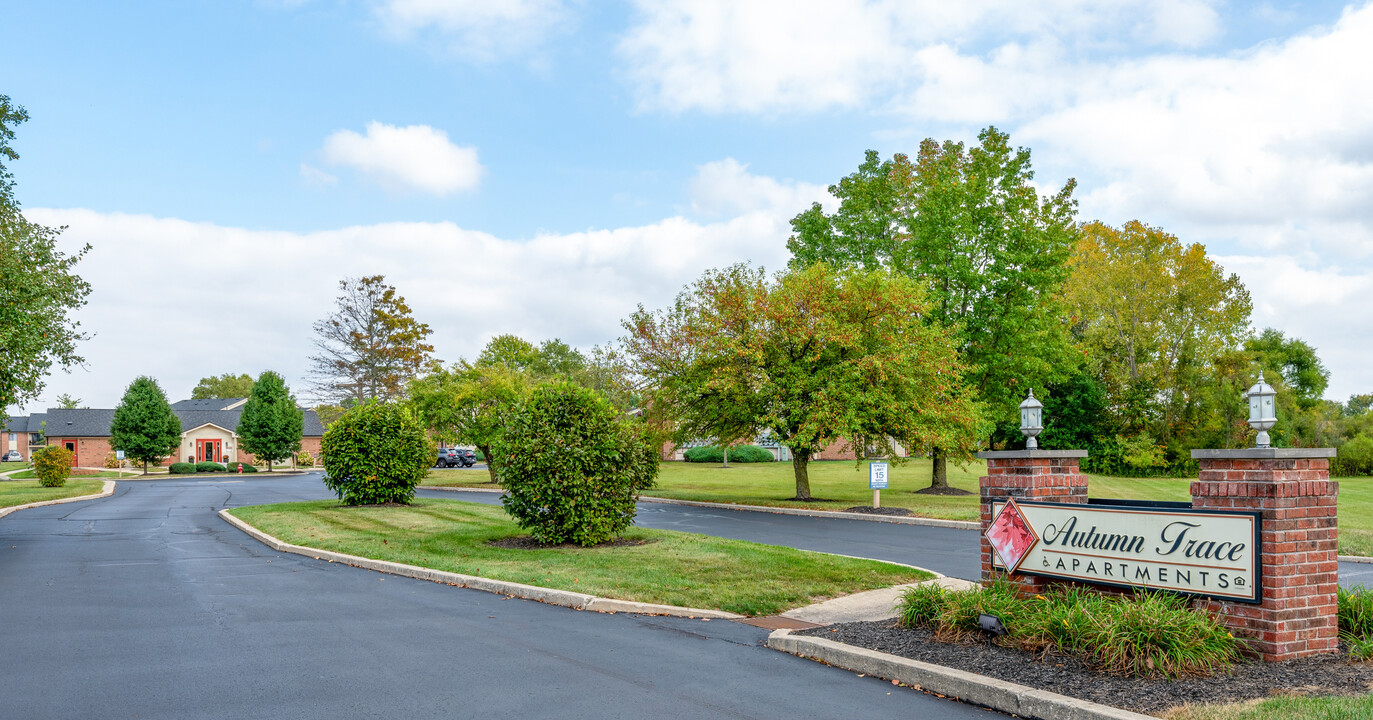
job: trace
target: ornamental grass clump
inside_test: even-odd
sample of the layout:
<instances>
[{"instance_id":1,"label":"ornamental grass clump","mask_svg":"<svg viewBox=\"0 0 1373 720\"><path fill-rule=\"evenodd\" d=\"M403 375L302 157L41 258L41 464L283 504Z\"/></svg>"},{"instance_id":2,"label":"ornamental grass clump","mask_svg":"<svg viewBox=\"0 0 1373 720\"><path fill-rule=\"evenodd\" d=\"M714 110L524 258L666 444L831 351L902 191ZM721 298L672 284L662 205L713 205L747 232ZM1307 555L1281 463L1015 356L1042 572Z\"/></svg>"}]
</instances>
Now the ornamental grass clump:
<instances>
[{"instance_id":1,"label":"ornamental grass clump","mask_svg":"<svg viewBox=\"0 0 1373 720\"><path fill-rule=\"evenodd\" d=\"M1205 676L1225 669L1240 658L1244 646L1211 615L1189 607L1185 598L1177 595L1140 590L1131 595L1108 595L1081 588L1066 588L1030 598L1019 597L1014 586L997 582L988 587L955 592L924 584L907 590L897 609L902 626L929 628L939 640L955 642L982 637L977 618L982 613L998 616L1009 632L996 643L1040 655L1056 652L1076 657L1090 667L1111 674L1166 677Z\"/></svg>"},{"instance_id":2,"label":"ornamental grass clump","mask_svg":"<svg viewBox=\"0 0 1373 720\"><path fill-rule=\"evenodd\" d=\"M1337 610L1338 626L1340 637L1349 646L1352 657L1362 660L1373 658L1373 592L1362 585L1357 585L1349 589L1337 587Z\"/></svg>"}]
</instances>

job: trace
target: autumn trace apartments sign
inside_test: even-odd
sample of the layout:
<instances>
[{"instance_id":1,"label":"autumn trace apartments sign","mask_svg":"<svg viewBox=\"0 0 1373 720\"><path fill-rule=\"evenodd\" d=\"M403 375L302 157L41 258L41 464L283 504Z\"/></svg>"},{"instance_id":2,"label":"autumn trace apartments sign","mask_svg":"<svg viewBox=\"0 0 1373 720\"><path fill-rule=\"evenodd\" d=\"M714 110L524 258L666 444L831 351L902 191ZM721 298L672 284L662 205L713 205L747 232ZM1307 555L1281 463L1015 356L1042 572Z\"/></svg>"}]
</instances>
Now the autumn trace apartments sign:
<instances>
[{"instance_id":1,"label":"autumn trace apartments sign","mask_svg":"<svg viewBox=\"0 0 1373 720\"><path fill-rule=\"evenodd\" d=\"M1261 603L1260 512L1195 510L1189 507L1021 502L1012 500L993 503L993 520L985 533L993 548L993 566L1017 573L1119 587L1140 587L1172 591L1243 603Z\"/></svg>"}]
</instances>

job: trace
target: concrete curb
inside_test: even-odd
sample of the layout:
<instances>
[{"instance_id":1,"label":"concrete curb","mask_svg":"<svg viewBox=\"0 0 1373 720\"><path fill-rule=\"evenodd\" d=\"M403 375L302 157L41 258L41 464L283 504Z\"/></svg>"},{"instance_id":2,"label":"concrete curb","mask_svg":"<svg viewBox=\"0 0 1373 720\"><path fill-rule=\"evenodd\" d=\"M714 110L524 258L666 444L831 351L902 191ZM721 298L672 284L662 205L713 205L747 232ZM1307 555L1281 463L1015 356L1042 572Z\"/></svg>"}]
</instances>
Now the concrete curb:
<instances>
[{"instance_id":1,"label":"concrete curb","mask_svg":"<svg viewBox=\"0 0 1373 720\"><path fill-rule=\"evenodd\" d=\"M457 586L543 602L576 609L610 613L621 612L694 618L727 619L739 619L745 616L717 610L688 608L597 597L586 594L459 574L404 564L367 558L286 543L260 530L231 514L228 509L223 509L217 514L228 523L275 550L385 573Z\"/></svg>"},{"instance_id":2,"label":"concrete curb","mask_svg":"<svg viewBox=\"0 0 1373 720\"><path fill-rule=\"evenodd\" d=\"M470 492L493 493L503 494L505 491L499 488L458 487L442 486L427 486L421 485L416 488L418 490L434 490L456 492Z\"/></svg>"},{"instance_id":3,"label":"concrete curb","mask_svg":"<svg viewBox=\"0 0 1373 720\"><path fill-rule=\"evenodd\" d=\"M639 502L683 505L723 509L825 518L856 520L937 527L964 530L976 530L980 528L979 522L946 520L930 518L901 516L887 516L837 511L811 510L805 509L681 500L657 497L639 496Z\"/></svg>"},{"instance_id":4,"label":"concrete curb","mask_svg":"<svg viewBox=\"0 0 1373 720\"><path fill-rule=\"evenodd\" d=\"M17 511L31 508L75 502L102 498L112 496L117 483L113 480L105 480L101 492L94 494L25 504L23 505L0 508L0 518Z\"/></svg>"},{"instance_id":5,"label":"concrete curb","mask_svg":"<svg viewBox=\"0 0 1373 720\"><path fill-rule=\"evenodd\" d=\"M898 682L919 689L1023 717L1044 720L1153 720L1151 716L1036 689L985 676L861 648L821 638L792 636L790 630L778 630L770 634L766 642L767 647L856 672Z\"/></svg>"},{"instance_id":6,"label":"concrete curb","mask_svg":"<svg viewBox=\"0 0 1373 720\"><path fill-rule=\"evenodd\" d=\"M1373 557L1361 556L1350 556L1341 555L1337 556L1337 561L1344 562L1367 564L1373 564Z\"/></svg>"}]
</instances>

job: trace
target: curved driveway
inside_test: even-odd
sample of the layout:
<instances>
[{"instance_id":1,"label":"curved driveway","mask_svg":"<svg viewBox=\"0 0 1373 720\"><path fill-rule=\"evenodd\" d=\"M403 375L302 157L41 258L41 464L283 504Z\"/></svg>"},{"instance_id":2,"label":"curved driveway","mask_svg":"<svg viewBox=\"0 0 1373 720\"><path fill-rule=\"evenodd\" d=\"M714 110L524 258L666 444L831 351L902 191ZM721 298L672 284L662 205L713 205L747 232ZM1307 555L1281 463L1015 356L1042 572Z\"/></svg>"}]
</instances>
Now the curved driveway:
<instances>
[{"instance_id":1,"label":"curved driveway","mask_svg":"<svg viewBox=\"0 0 1373 720\"><path fill-rule=\"evenodd\" d=\"M737 623L581 612L275 553L215 517L218 508L329 496L316 476L277 478L253 477L122 482L111 498L26 510L0 520L0 611L3 615L0 687L4 718L370 718L535 717L548 714L571 718L800 718L804 717L983 718L989 713L762 648L765 631Z\"/></svg>"}]
</instances>

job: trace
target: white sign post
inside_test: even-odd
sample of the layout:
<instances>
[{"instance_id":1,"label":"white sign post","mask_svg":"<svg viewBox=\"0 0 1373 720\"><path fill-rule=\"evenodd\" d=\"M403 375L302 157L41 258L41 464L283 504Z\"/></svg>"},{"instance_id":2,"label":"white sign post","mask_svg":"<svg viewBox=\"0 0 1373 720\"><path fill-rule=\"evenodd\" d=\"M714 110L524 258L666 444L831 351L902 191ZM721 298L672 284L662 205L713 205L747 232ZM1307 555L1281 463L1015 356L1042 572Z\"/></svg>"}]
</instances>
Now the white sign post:
<instances>
[{"instance_id":1,"label":"white sign post","mask_svg":"<svg viewBox=\"0 0 1373 720\"><path fill-rule=\"evenodd\" d=\"M122 471L124 466L125 456L125 452L122 450L117 450L115 451L119 466L118 471L118 475L122 480Z\"/></svg>"},{"instance_id":2,"label":"white sign post","mask_svg":"<svg viewBox=\"0 0 1373 720\"><path fill-rule=\"evenodd\" d=\"M873 491L873 508L880 508L880 490L888 487L888 462L870 462L869 486Z\"/></svg>"}]
</instances>

